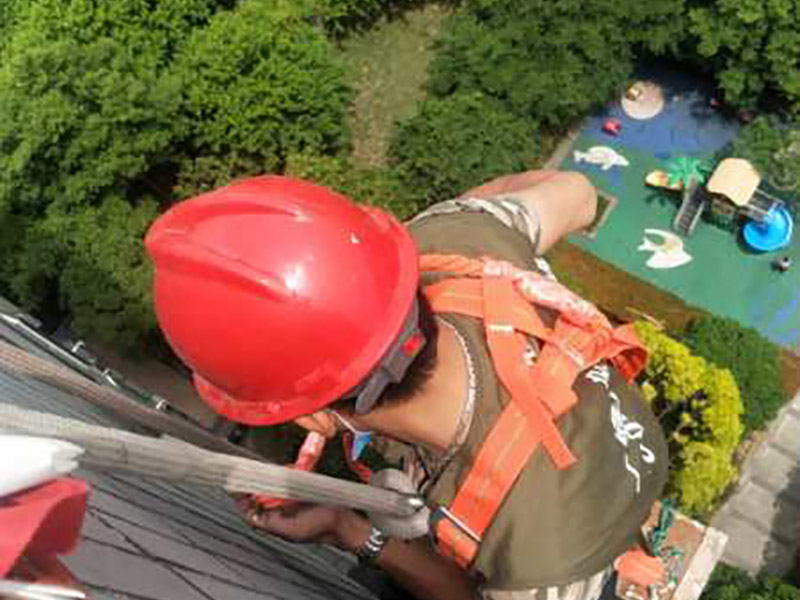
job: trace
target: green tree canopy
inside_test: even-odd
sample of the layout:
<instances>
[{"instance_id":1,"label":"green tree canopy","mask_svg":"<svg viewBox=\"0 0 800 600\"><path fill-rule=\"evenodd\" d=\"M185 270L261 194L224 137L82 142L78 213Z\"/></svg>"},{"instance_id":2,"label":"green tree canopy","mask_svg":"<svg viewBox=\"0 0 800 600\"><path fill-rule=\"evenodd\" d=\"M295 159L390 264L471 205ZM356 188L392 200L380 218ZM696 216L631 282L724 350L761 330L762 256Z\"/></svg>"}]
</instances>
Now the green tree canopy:
<instances>
[{"instance_id":1,"label":"green tree canopy","mask_svg":"<svg viewBox=\"0 0 800 600\"><path fill-rule=\"evenodd\" d=\"M193 32L176 63L184 95L183 109L190 142L181 177L184 193L191 193L227 182L232 174L243 172L282 171L288 153L303 151L325 154L337 152L347 144L344 124L350 93L343 81L343 69L323 31L313 25L299 9L253 0L241 3L236 10L219 12L207 27Z\"/></svg>"},{"instance_id":2,"label":"green tree canopy","mask_svg":"<svg viewBox=\"0 0 800 600\"><path fill-rule=\"evenodd\" d=\"M420 207L433 202L451 198L493 177L525 169L538 152L536 133L531 123L512 114L495 100L474 92L458 94L443 99L431 98L423 102L418 115L400 125L390 148L390 152L404 186L410 196L416 198Z\"/></svg>"},{"instance_id":3,"label":"green tree canopy","mask_svg":"<svg viewBox=\"0 0 800 600\"><path fill-rule=\"evenodd\" d=\"M14 24L0 50L0 264L0 289L28 307L71 317L79 333L90 331L120 346L135 346L151 334L153 323L149 301L149 276L141 239L156 210L175 201L174 184L178 180L192 192L247 172L281 169L289 150L335 151L346 145L344 114L349 96L331 46L308 12L309 3L284 0L245 0L234 6L233 0L14 0Z\"/></svg>"},{"instance_id":4,"label":"green tree canopy","mask_svg":"<svg viewBox=\"0 0 800 600\"><path fill-rule=\"evenodd\" d=\"M712 0L692 5L688 12L693 51L703 66L713 72L727 101L742 107L753 108L768 94L779 94L800 112L800 2L793 0Z\"/></svg>"},{"instance_id":5,"label":"green tree canopy","mask_svg":"<svg viewBox=\"0 0 800 600\"><path fill-rule=\"evenodd\" d=\"M622 90L632 71L635 45L646 42L654 49L662 51L680 41L682 1L678 0L653 4L631 1L599 0L556 2L545 0L471 0L463 12L451 20L441 39L437 55L432 64L429 88L438 97L461 91L478 91L501 102L514 113L549 127L563 129L592 109L609 100Z\"/></svg>"}]
</instances>

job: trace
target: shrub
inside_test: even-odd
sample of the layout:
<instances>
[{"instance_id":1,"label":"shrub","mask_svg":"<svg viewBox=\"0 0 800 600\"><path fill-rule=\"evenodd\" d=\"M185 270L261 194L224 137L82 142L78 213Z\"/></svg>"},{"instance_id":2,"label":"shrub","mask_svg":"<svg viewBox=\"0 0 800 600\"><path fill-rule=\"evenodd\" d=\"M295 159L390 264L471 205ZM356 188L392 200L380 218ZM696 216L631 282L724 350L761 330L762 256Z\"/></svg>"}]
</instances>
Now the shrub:
<instances>
[{"instance_id":1,"label":"shrub","mask_svg":"<svg viewBox=\"0 0 800 600\"><path fill-rule=\"evenodd\" d=\"M394 15L418 2L414 0L316 0L314 4L314 13L321 18L327 31L336 36L341 36L351 31L363 29L373 24L382 17Z\"/></svg>"},{"instance_id":2,"label":"shrub","mask_svg":"<svg viewBox=\"0 0 800 600\"><path fill-rule=\"evenodd\" d=\"M325 35L304 17L289 10L277 10L270 2L251 1L240 4L235 10L217 13L206 28L198 30L191 36L177 61L176 69L181 75L191 147L182 178L183 187L200 189L219 182L221 175L240 174L238 167L245 165L244 172L282 170L288 153L305 150L320 153L334 152L346 146L345 113L351 95L343 80L343 69Z\"/></svg>"},{"instance_id":3,"label":"shrub","mask_svg":"<svg viewBox=\"0 0 800 600\"><path fill-rule=\"evenodd\" d=\"M210 14L213 0L187 0L181 3L149 3L144 0L85 1L39 0L23 11L0 60L0 200L0 205L27 214L39 214L51 203L78 205L98 201L107 190L122 190L162 161L183 133L176 120L180 103L180 83L167 72L175 45Z\"/></svg>"},{"instance_id":4,"label":"shrub","mask_svg":"<svg viewBox=\"0 0 800 600\"><path fill-rule=\"evenodd\" d=\"M377 206L393 213L400 219L407 219L417 212L417 205L406 193L395 171L389 168L375 167L357 167L345 158L306 154L291 155L287 162L285 174L305 179L327 186L355 201Z\"/></svg>"},{"instance_id":5,"label":"shrub","mask_svg":"<svg viewBox=\"0 0 800 600\"><path fill-rule=\"evenodd\" d=\"M800 130L774 118L761 116L742 129L726 154L749 160L766 177L768 182L776 188L791 190L795 189L800 181Z\"/></svg>"},{"instance_id":6,"label":"shrub","mask_svg":"<svg viewBox=\"0 0 800 600\"><path fill-rule=\"evenodd\" d=\"M713 572L700 600L800 600L800 589L774 576L763 575L755 579L751 578L746 572L720 562Z\"/></svg>"},{"instance_id":7,"label":"shrub","mask_svg":"<svg viewBox=\"0 0 800 600\"><path fill-rule=\"evenodd\" d=\"M773 2L733 2L729 0L712 0L692 7L688 12L695 50L698 60L713 71L727 101L742 107L753 108L768 94L780 96L794 106L796 111L800 108L800 69L797 58L800 47L800 23L795 3L788 0L780 0Z\"/></svg>"},{"instance_id":8,"label":"shrub","mask_svg":"<svg viewBox=\"0 0 800 600\"><path fill-rule=\"evenodd\" d=\"M779 349L755 330L741 326L735 320L712 316L695 318L688 324L682 340L696 354L721 367L730 369L740 388L743 402L743 421L746 431L761 429L775 416L785 400L780 384Z\"/></svg>"},{"instance_id":9,"label":"shrub","mask_svg":"<svg viewBox=\"0 0 800 600\"><path fill-rule=\"evenodd\" d=\"M487 0L468 3L466 11L450 20L442 34L437 52L430 69L429 90L440 98L459 92L480 92L498 101L515 114L552 128L564 129L573 122L620 92L632 71L632 43L628 36L637 28L629 22L629 11L621 5L634 4L607 0L591 0L584 2L554 2L547 0Z\"/></svg>"},{"instance_id":10,"label":"shrub","mask_svg":"<svg viewBox=\"0 0 800 600\"><path fill-rule=\"evenodd\" d=\"M26 305L41 308L40 303L49 296L42 288L55 284L62 310L72 316L72 327L81 334L89 334L125 350L132 351L141 348L146 340L155 330L150 293L150 266L144 251L142 239L147 228L156 215L156 203L147 200L133 206L119 197L109 196L98 206L68 213L52 210L45 219L37 221L27 229L25 241L26 251L16 257L17 270L11 282L15 293Z\"/></svg>"},{"instance_id":11,"label":"shrub","mask_svg":"<svg viewBox=\"0 0 800 600\"><path fill-rule=\"evenodd\" d=\"M417 115L400 125L390 146L390 153L403 183L411 195L423 205L454 197L470 188L498 175L524 170L537 155L535 130L531 122L514 116L495 101L476 93L454 95L444 99L428 99L423 102Z\"/></svg>"},{"instance_id":12,"label":"shrub","mask_svg":"<svg viewBox=\"0 0 800 600\"><path fill-rule=\"evenodd\" d=\"M640 380L645 396L650 402L666 433L671 454L670 492L687 512L698 514L706 513L720 495L735 479L736 473L732 460L742 434L740 419L742 409L738 386L730 372L707 363L705 359L692 355L687 347L663 333L650 323L636 323L637 332L650 353L650 358Z\"/></svg>"},{"instance_id":13,"label":"shrub","mask_svg":"<svg viewBox=\"0 0 800 600\"><path fill-rule=\"evenodd\" d=\"M239 175L282 169L289 151L333 152L346 146L344 119L349 96L333 47L309 15L306 4L281 0L245 1L230 10L233 0L16 0L0 9L0 16L14 15L10 36L0 44L0 288L29 309L43 311L47 317L71 317L77 333L93 333L129 349L149 336L153 322L147 300L149 282L140 241L157 203L168 204L177 196L197 193Z\"/></svg>"},{"instance_id":14,"label":"shrub","mask_svg":"<svg viewBox=\"0 0 800 600\"><path fill-rule=\"evenodd\" d=\"M192 29L205 25L219 3L215 0L183 0L171 2L149 2L145 0L16 0L14 23L0 51L0 216L2 247L0 262L1 287L30 309L41 309L48 318L71 313L78 332L95 332L123 347L134 345L152 329L152 319L146 300L144 259L140 239L148 220L155 215L153 202L137 201L149 192L167 188L170 158L187 132L178 116L181 104L180 80L170 70L176 50Z\"/></svg>"}]
</instances>

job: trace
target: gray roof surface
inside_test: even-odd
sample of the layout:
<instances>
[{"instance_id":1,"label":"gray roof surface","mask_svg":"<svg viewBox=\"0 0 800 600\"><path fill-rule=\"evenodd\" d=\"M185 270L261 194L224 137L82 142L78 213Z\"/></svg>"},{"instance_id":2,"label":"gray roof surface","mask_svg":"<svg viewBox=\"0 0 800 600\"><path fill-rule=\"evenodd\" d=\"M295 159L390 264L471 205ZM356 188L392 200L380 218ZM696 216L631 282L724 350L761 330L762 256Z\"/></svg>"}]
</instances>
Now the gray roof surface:
<instances>
[{"instance_id":1,"label":"gray roof surface","mask_svg":"<svg viewBox=\"0 0 800 600\"><path fill-rule=\"evenodd\" d=\"M376 594L347 575L356 567L352 556L322 546L296 545L250 530L238 516L230 499L221 490L174 485L164 482L114 474L81 470L75 474L90 484L91 490L81 542L75 553L63 559L64 564L90 589L93 598L195 600L318 599L322 600L376 598ZM80 399L37 380L17 376L0 370L0 402L124 429L129 425ZM34 349L0 322L0 338ZM361 581L375 581L363 575Z\"/></svg>"}]
</instances>

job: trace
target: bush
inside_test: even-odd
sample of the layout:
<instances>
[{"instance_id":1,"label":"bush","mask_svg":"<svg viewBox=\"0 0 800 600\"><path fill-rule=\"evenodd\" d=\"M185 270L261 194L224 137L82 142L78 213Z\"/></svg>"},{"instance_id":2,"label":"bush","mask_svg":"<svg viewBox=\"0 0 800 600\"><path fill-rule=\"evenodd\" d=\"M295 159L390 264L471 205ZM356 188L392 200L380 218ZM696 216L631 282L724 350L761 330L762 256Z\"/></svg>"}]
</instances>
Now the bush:
<instances>
[{"instance_id":1,"label":"bush","mask_svg":"<svg viewBox=\"0 0 800 600\"><path fill-rule=\"evenodd\" d=\"M317 153L336 152L346 145L345 113L351 95L343 80L343 70L330 43L302 14L277 9L269 2L251 1L240 4L234 11L217 13L207 28L196 31L188 41L177 61L177 71L181 74L191 149L181 174L182 193L191 193L218 184L232 175L282 170L288 154L304 150Z\"/></svg>"},{"instance_id":2,"label":"bush","mask_svg":"<svg viewBox=\"0 0 800 600\"><path fill-rule=\"evenodd\" d=\"M700 598L702 600L800 600L800 589L776 577L765 575L753 579L746 572L719 562Z\"/></svg>"},{"instance_id":3,"label":"bush","mask_svg":"<svg viewBox=\"0 0 800 600\"><path fill-rule=\"evenodd\" d=\"M795 190L800 182L800 129L781 122L776 119L762 116L757 118L741 130L726 154L749 160L763 175L772 186L778 189Z\"/></svg>"},{"instance_id":4,"label":"bush","mask_svg":"<svg viewBox=\"0 0 800 600\"><path fill-rule=\"evenodd\" d=\"M321 18L327 31L336 36L342 36L351 31L364 29L378 21L381 17L396 15L415 4L421 4L420 0L314 0L314 13Z\"/></svg>"},{"instance_id":5,"label":"bush","mask_svg":"<svg viewBox=\"0 0 800 600\"><path fill-rule=\"evenodd\" d=\"M213 0L187 0L181 3L149 3L142 0L87 1L39 0L23 11L0 61L0 205L29 215L40 214L51 203L78 205L99 201L105 192L122 190L163 161L183 134L177 119L180 102L180 85L167 71L175 45L210 14Z\"/></svg>"},{"instance_id":6,"label":"bush","mask_svg":"<svg viewBox=\"0 0 800 600\"><path fill-rule=\"evenodd\" d=\"M49 296L47 290L54 282L61 309L72 317L72 327L79 333L92 335L128 352L140 349L155 330L150 294L151 278L150 263L146 258L142 241L145 231L156 215L156 203L145 200L134 207L119 197L108 196L99 207L87 207L80 211L69 213L51 211L45 219L35 222L28 228L25 241L26 251L17 257L15 276L11 280L12 288L27 306L42 308L41 302Z\"/></svg>"},{"instance_id":7,"label":"bush","mask_svg":"<svg viewBox=\"0 0 800 600\"><path fill-rule=\"evenodd\" d=\"M714 316L693 319L688 325L682 339L694 353L719 366L730 370L740 387L743 404L743 421L746 432L761 429L775 416L785 400L780 384L779 349L753 329L743 327L733 320Z\"/></svg>"},{"instance_id":8,"label":"bush","mask_svg":"<svg viewBox=\"0 0 800 600\"><path fill-rule=\"evenodd\" d=\"M742 409L738 386L730 372L707 363L705 359L691 354L688 348L660 331L652 324L640 322L636 324L637 332L651 355L640 381L645 397L649 400L667 435L671 456L670 492L685 511L696 514L705 514L721 494L735 480L736 472L732 460L742 434L740 418Z\"/></svg>"},{"instance_id":9,"label":"bush","mask_svg":"<svg viewBox=\"0 0 800 600\"><path fill-rule=\"evenodd\" d=\"M688 11L694 51L703 66L713 71L726 100L741 107L755 108L760 100L769 98L773 103L776 95L790 104L797 112L800 108L800 68L797 58L800 47L800 24L795 3L788 0L743 2L733 2L729 0L712 0L693 7Z\"/></svg>"},{"instance_id":10,"label":"bush","mask_svg":"<svg viewBox=\"0 0 800 600\"><path fill-rule=\"evenodd\" d=\"M172 2L149 2L145 0L20 0L16 2L14 25L0 51L0 217L2 226L1 287L29 309L39 309L48 320L70 313L79 333L94 332L122 347L132 347L152 330L151 312L146 301L146 268L140 240L147 223L155 214L153 202L137 201L151 191L170 188L162 182L169 171L170 158L187 133L179 117L181 97L180 81L170 70L177 47L194 28L204 25L217 7L217 0L184 0Z\"/></svg>"},{"instance_id":11,"label":"bush","mask_svg":"<svg viewBox=\"0 0 800 600\"><path fill-rule=\"evenodd\" d=\"M639 30L630 20L631 11L639 12L634 3L608 0L591 0L583 2L553 2L549 0L484 0L467 3L467 10L450 20L443 33L430 70L429 89L435 96L445 97L458 92L480 92L498 101L514 114L551 128L562 130L620 92L632 71L632 32L640 36Z\"/></svg>"},{"instance_id":12,"label":"bush","mask_svg":"<svg viewBox=\"0 0 800 600\"><path fill-rule=\"evenodd\" d=\"M395 171L389 168L373 167L369 168L357 167L345 158L304 154L296 154L289 157L286 167L286 175L306 179L326 186L357 202L361 202L382 208L393 213L401 220L409 218L417 212L417 205L406 193Z\"/></svg>"},{"instance_id":13,"label":"bush","mask_svg":"<svg viewBox=\"0 0 800 600\"><path fill-rule=\"evenodd\" d=\"M309 14L307 3L278 0L243 1L230 11L233 0L14 0L0 10L0 16L14 18L0 49L0 291L49 319L71 317L77 333L92 333L130 350L153 332L153 320L148 302L148 274L140 239L158 206L223 183L239 175L281 170L290 151L333 152L346 147L345 110L350 97L332 46Z\"/></svg>"},{"instance_id":14,"label":"bush","mask_svg":"<svg viewBox=\"0 0 800 600\"><path fill-rule=\"evenodd\" d=\"M477 93L455 95L444 99L429 99L423 102L417 115L400 125L390 146L390 155L409 194L422 205L454 197L470 188L496 176L526 169L537 154L535 130L531 122L516 117L507 111L497 102Z\"/></svg>"}]
</instances>

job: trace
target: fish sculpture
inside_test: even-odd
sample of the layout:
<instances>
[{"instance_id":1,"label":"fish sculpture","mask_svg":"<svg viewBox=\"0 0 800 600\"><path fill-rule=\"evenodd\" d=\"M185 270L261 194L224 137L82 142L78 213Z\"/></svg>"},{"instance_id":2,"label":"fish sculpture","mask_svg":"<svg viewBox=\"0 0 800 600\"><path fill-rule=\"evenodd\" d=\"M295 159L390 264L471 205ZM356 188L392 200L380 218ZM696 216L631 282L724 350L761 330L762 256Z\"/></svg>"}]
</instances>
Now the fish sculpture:
<instances>
[{"instance_id":1,"label":"fish sculpture","mask_svg":"<svg viewBox=\"0 0 800 600\"><path fill-rule=\"evenodd\" d=\"M615 166L622 167L630 166L628 160L612 148L605 146L594 146L585 151L573 151L574 162L578 163L583 162L600 166L601 170L606 171Z\"/></svg>"},{"instance_id":2,"label":"fish sculpture","mask_svg":"<svg viewBox=\"0 0 800 600\"><path fill-rule=\"evenodd\" d=\"M0 435L0 498L43 483L70 472L77 467L77 458L84 453L83 449L71 443L55 439L13 435Z\"/></svg>"},{"instance_id":3,"label":"fish sculpture","mask_svg":"<svg viewBox=\"0 0 800 600\"><path fill-rule=\"evenodd\" d=\"M685 264L691 261L693 257L684 250L683 241L679 236L671 232L655 229L645 229L642 244L638 247L638 251L652 252L653 254L646 263L648 267L655 269L668 269L677 267ZM661 242L657 243L647 236L661 237Z\"/></svg>"}]
</instances>

